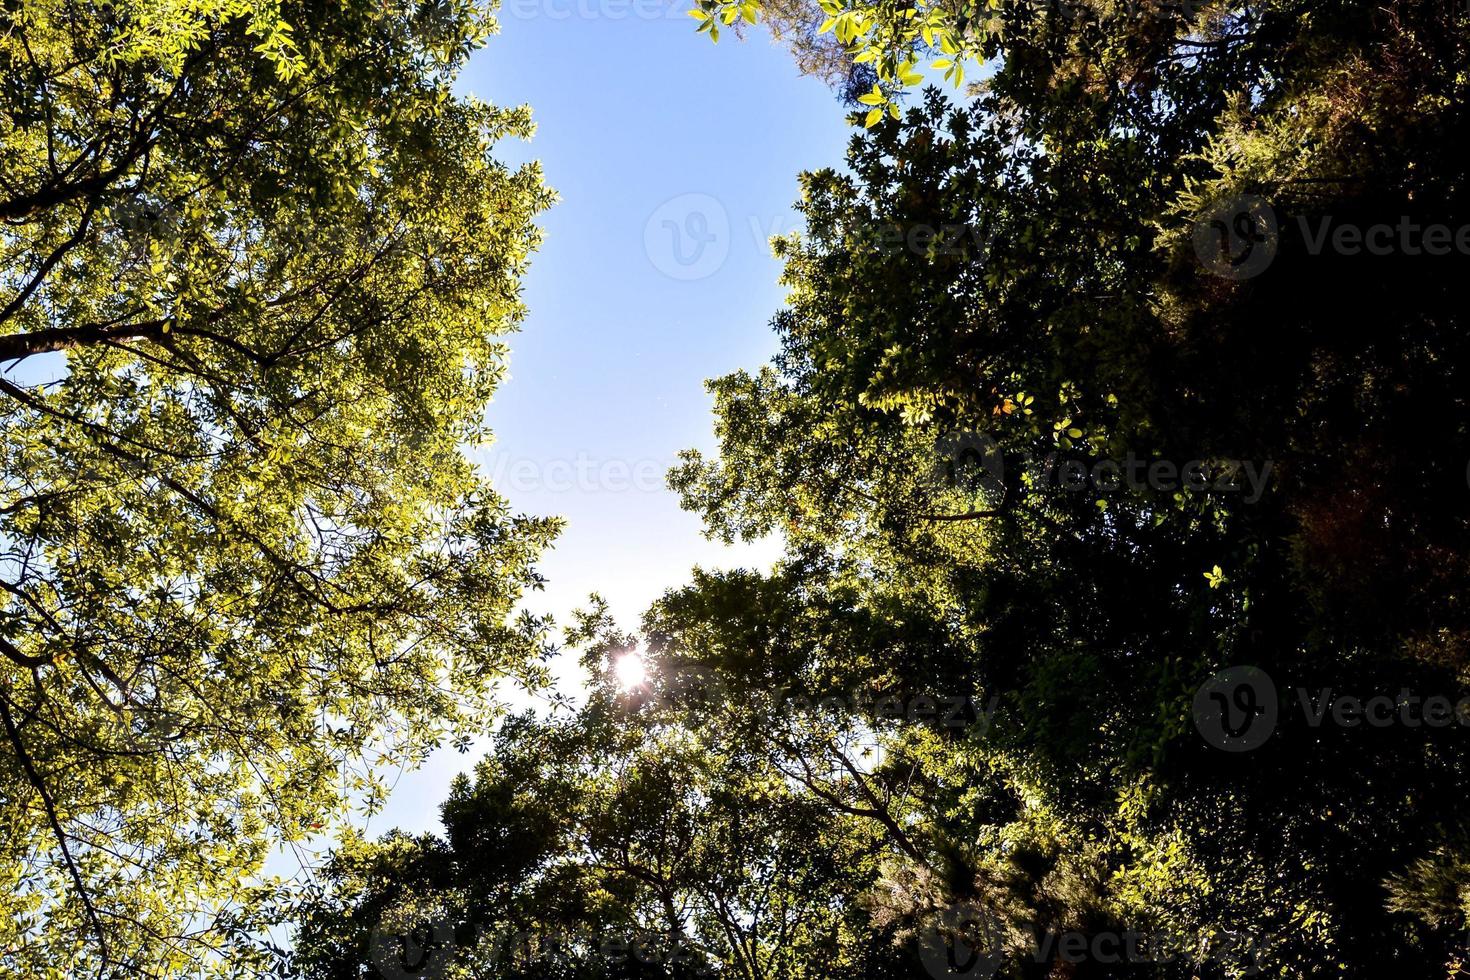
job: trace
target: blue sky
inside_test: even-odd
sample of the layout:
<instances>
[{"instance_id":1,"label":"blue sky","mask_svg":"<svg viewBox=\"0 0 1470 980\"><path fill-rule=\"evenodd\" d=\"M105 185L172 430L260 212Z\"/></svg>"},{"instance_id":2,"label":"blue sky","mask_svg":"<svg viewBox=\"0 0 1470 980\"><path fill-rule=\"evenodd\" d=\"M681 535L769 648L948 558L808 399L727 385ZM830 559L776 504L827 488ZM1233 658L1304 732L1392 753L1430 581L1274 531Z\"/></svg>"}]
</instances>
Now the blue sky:
<instances>
[{"instance_id":1,"label":"blue sky","mask_svg":"<svg viewBox=\"0 0 1470 980\"><path fill-rule=\"evenodd\" d=\"M800 226L793 210L799 171L841 164L851 131L843 108L821 82L798 75L788 54L759 29L743 42L726 33L716 45L700 34L678 0L504 0L500 34L473 57L459 88L498 105L531 104L540 128L533 142L503 146L496 155L510 162L537 158L562 201L542 219L547 238L524 285L530 315L511 344L511 379L498 391L488 416L497 440L481 460L517 510L566 516L569 526L541 566L551 583L528 604L563 619L595 590L603 594L626 627L665 589L685 581L691 567L767 566L778 554L776 542L729 549L703 539L697 516L682 511L662 480L679 449L713 447L711 407L704 379L765 362L777 346L767 323L784 298L766 239ZM449 779L479 761L479 748L464 756L444 749L421 770L402 776L386 810L371 820L369 831L435 829Z\"/></svg>"}]
</instances>

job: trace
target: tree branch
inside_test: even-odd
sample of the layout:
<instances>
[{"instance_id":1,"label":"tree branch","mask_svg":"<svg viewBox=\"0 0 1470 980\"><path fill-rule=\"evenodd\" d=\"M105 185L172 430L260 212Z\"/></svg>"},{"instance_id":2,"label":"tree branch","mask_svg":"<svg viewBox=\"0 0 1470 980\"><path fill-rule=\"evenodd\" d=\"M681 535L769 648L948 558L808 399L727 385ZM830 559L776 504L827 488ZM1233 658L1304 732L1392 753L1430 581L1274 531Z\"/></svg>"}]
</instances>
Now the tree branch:
<instances>
[{"instance_id":1,"label":"tree branch","mask_svg":"<svg viewBox=\"0 0 1470 980\"><path fill-rule=\"evenodd\" d=\"M102 967L98 976L104 975L110 960L106 934L67 842L67 837L60 823L52 797L24 745L9 709L7 699L0 694L0 719L12 744L15 748L28 781L37 791L60 849L88 918L98 938L102 956Z\"/></svg>"},{"instance_id":2,"label":"tree branch","mask_svg":"<svg viewBox=\"0 0 1470 980\"><path fill-rule=\"evenodd\" d=\"M170 320L165 318L115 326L92 324L77 327L46 329L0 336L0 361L19 360L38 354L54 352L99 343L154 339L162 336Z\"/></svg>"}]
</instances>

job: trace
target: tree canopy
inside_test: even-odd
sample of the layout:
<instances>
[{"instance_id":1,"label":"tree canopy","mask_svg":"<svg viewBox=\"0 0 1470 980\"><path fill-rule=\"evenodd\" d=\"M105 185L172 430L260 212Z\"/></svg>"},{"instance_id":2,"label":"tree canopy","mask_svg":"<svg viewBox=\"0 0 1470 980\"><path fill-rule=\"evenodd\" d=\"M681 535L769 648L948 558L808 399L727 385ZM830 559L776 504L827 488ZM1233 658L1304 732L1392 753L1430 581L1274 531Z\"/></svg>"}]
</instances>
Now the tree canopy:
<instances>
[{"instance_id":1,"label":"tree canopy","mask_svg":"<svg viewBox=\"0 0 1470 980\"><path fill-rule=\"evenodd\" d=\"M419 841L446 861L428 893L441 897L478 879L456 825L501 811L499 760L558 730L596 739L577 799L614 799L617 813L560 829L579 843L524 873L523 889L549 888L533 920L561 922L563 874L583 882L617 824L615 852L667 818L682 827L644 879L628 868L575 894L632 889L642 905L576 913L599 936L636 924L687 938L717 975L750 978L983 975L927 970L926 941L957 941L956 908L989 923L997 976L1454 976L1465 958L1467 747L1460 727L1322 724L1323 693L1460 701L1467 692L1465 461L1470 457L1463 254L1407 242L1373 250L1323 243L1324 228L1464 228L1467 12L1450 2L1349 3L826 6L832 31L883 78L843 167L801 176L804 232L776 240L790 300L772 321L783 348L770 367L715 379L717 455L687 454L670 481L718 538L785 536L787 556L771 573L701 573L650 609L636 636L589 638L589 665L605 668L642 643L649 688L598 688L583 711L542 728L517 728L446 806L447 842ZM363 843L305 932L352 946L386 908L405 909L421 882ZM1281 695L1271 737L1241 753L1209 742L1198 707L1214 678L1243 664L1272 677ZM732 796L771 840L806 839L775 859L733 846L722 850L773 894L731 899L711 866L691 885L678 874L720 843ZM1064 956L1045 937L1186 936L1184 952L1146 963ZM990 74L968 100L903 90L931 46L950 58L986 57ZM622 764L630 744L695 755L657 772L663 807L651 809ZM517 975L466 940L427 957L475 977ZM703 30L759 18L759 3L699 5ZM815 943L763 923L778 908L826 925ZM1057 477L1058 462L1112 463L1112 481ZM585 942L569 976L620 975ZM710 934L703 910L724 901L736 925ZM443 913L468 922L499 904L467 901ZM770 874L813 862L798 882ZM545 776L517 777L533 798Z\"/></svg>"},{"instance_id":2,"label":"tree canopy","mask_svg":"<svg viewBox=\"0 0 1470 980\"><path fill-rule=\"evenodd\" d=\"M507 721L472 779L459 776L443 806L444 837L393 834L376 844L354 839L338 851L299 937L291 974L333 980L361 976L364 966L384 976L447 975L483 977L697 977L735 966L743 976L792 976L851 955L828 944L864 940L859 910L829 901L833 894L855 896L877 861L877 837L807 794L794 792L778 762L756 744L730 747L727 730L684 724L693 702L720 711L713 675L691 669L674 682L625 692L603 658L629 642L603 622L589 622L587 640L595 640L586 662L601 677L586 706L575 715L551 720L525 715Z\"/></svg>"},{"instance_id":3,"label":"tree canopy","mask_svg":"<svg viewBox=\"0 0 1470 980\"><path fill-rule=\"evenodd\" d=\"M2 617L0 621L0 865L6 879L0 961L18 976L55 977L258 972L256 915L275 895L275 882L257 877L270 850L334 828L349 802L381 803L381 771L491 718L497 677L541 678L541 623L512 614L557 523L513 515L464 452L487 437L482 412L505 367L504 336L522 316L518 279L540 238L533 219L551 200L535 164L511 170L491 156L497 141L531 135L529 110L498 108L451 92L457 69L496 27L486 4L163 3L144 0L97 7L66 2L8 5L0 32L0 402Z\"/></svg>"},{"instance_id":4,"label":"tree canopy","mask_svg":"<svg viewBox=\"0 0 1470 980\"><path fill-rule=\"evenodd\" d=\"M1455 0L1143 4L910 4L699 0L700 32L769 20L807 69L840 84L872 71L845 164L800 175L801 232L774 241L790 295L772 322L781 346L771 365L714 379L716 452L686 452L669 481L714 538L783 538L785 557L769 571L694 572L627 632L596 602L569 631L593 682L576 705L501 719L490 755L451 788L440 834L365 839L338 820L353 799L375 806L382 767L493 727L497 678L543 682L547 624L517 606L557 522L515 516L467 460L521 310L518 286L548 196L536 168L498 165L493 144L530 133L529 115L452 95L454 73L494 27L487 8L448 4L28 6L7 11L0 179L0 376L5 615L0 624L5 967L36 976L228 973L334 980L387 977L739 980L1463 975L1470 913L1470 711L1467 330L1469 10ZM342 831L319 881L259 880L271 846ZM1410 723L1434 699L1462 706L1458 723ZM919 90L927 65L970 90ZM289 950L266 941L285 911L294 915Z\"/></svg>"}]
</instances>

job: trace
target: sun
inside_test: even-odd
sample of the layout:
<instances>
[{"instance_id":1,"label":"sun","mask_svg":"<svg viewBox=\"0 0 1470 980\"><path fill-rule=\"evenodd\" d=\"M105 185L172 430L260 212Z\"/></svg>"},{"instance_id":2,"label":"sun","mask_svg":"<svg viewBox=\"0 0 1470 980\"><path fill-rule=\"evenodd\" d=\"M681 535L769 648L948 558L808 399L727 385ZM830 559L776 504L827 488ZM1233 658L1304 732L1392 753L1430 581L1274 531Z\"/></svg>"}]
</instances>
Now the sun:
<instances>
[{"instance_id":1,"label":"sun","mask_svg":"<svg viewBox=\"0 0 1470 980\"><path fill-rule=\"evenodd\" d=\"M614 669L620 688L624 691L630 691L644 684L648 677L647 670L641 656L635 652L629 652L618 658L615 664Z\"/></svg>"}]
</instances>

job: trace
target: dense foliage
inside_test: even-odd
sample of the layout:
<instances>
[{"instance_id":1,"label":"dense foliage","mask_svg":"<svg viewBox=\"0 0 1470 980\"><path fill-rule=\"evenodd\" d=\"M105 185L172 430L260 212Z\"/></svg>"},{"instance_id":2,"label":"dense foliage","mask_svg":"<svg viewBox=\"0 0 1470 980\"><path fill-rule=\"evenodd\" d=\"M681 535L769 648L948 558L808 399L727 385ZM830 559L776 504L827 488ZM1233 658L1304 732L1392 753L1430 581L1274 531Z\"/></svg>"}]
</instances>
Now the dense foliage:
<instances>
[{"instance_id":1,"label":"dense foliage","mask_svg":"<svg viewBox=\"0 0 1470 980\"><path fill-rule=\"evenodd\" d=\"M515 518L466 460L520 311L517 285L548 198L535 167L509 172L489 155L495 140L529 133L529 116L451 95L454 72L494 26L484 8L454 4L231 3L10 6L0 38L0 359L4 619L0 619L0 860L7 882L1 966L27 976L281 972L306 977L808 978L1462 976L1470 902L1470 727L1411 723L1411 706L1470 694L1467 278L1470 13L1458 0L919 4L703 0L700 30L769 19L808 69L841 86L874 71L846 166L801 176L805 231L776 241L789 291L773 365L713 381L719 454L688 453L670 481L717 538L783 537L787 554L771 572L696 573L625 635L596 607L571 632L595 681L579 708L506 719L490 754L443 805L444 834L367 841L347 831L321 881L307 885L291 951L267 960L270 915L304 886L254 881L271 846L335 828L350 799L378 803L375 767L419 758L447 732L488 728L498 676L542 680L543 623L514 611L555 522ZM968 102L913 88L933 57L953 81L987 60ZM1339 695L1387 704L1387 725L1329 707ZM1243 675L1260 701L1212 699Z\"/></svg>"},{"instance_id":2,"label":"dense foliage","mask_svg":"<svg viewBox=\"0 0 1470 980\"><path fill-rule=\"evenodd\" d=\"M445 975L483 977L692 977L711 974L730 957L744 976L786 976L850 956L847 946L866 943L866 917L855 907L829 902L830 895L855 895L874 870L882 847L879 835L796 788L759 742L730 745L731 730L687 724L694 704L743 725L741 713L729 714L711 676L692 668L675 682L623 692L605 669L581 712L557 719L508 719L472 781L459 776L443 809L444 837L393 834L376 844L354 839L336 853L324 890L298 939L294 968L299 976L357 978L367 966L385 976ZM587 664L594 668L629 641L601 623Z\"/></svg>"},{"instance_id":3,"label":"dense foliage","mask_svg":"<svg viewBox=\"0 0 1470 980\"><path fill-rule=\"evenodd\" d=\"M1264 747L1238 758L1206 746L1190 722L1192 693L1218 669L1245 662L1265 668L1295 710L1297 690L1462 697L1466 683L1466 334L1456 252L1401 238L1383 253L1313 244L1321 227L1465 226L1464 96L1467 38L1462 8L1431 4L1204 6L1183 10L1006 7L1005 57L974 106L954 111L934 96L854 145L849 174L818 172L805 181L809 237L784 243L793 306L776 320L785 348L774 370L719 380L721 460L692 459L675 479L720 534L787 533L796 594L851 587L855 606L932 624L961 649L917 672L889 666L901 685L964 684L1002 704L988 746L943 754L919 822L964 856L948 897L977 900L1004 921L1070 929L1172 929L1203 938L1241 930L1267 946L1263 969L1284 976L1401 969L1441 976L1458 953L1467 904L1462 869L1465 748L1461 730L1313 728L1293 709ZM1263 497L1143 486L1086 494L1028 476L1051 453L1094 459L1269 460L1274 475ZM993 438L1007 465L998 505L926 496L925 464L955 431ZM1276 215L1265 267L1221 267L1198 235L1245 194L1265 199ZM962 800L980 774L1002 776L1012 812L970 809ZM822 667L856 657L823 644ZM912 231L955 229L937 242Z\"/></svg>"},{"instance_id":4,"label":"dense foliage","mask_svg":"<svg viewBox=\"0 0 1470 980\"><path fill-rule=\"evenodd\" d=\"M483 4L133 1L102 5L45 0L7 5L0 18L0 494L0 972L28 978L258 972L252 918L276 893L270 879L245 892L272 848L334 827L351 799L373 807L383 796L374 767L420 757L446 733L485 725L497 676L540 677L540 624L510 616L556 524L513 516L463 453L484 436L482 411L505 366L504 334L521 318L518 278L539 238L532 219L551 200L535 165L511 171L489 155L495 141L530 134L530 114L453 96L450 85L465 58L495 27Z\"/></svg>"},{"instance_id":5,"label":"dense foliage","mask_svg":"<svg viewBox=\"0 0 1470 980\"><path fill-rule=\"evenodd\" d=\"M989 923L1000 976L1450 976L1460 972L1470 888L1463 805L1470 777L1464 726L1323 724L1299 695L1461 699L1470 679L1467 365L1464 251L1413 236L1466 226L1467 11L1450 2L1285 2L1255 4L913 6L859 3L831 10L858 55L871 40L897 82L926 45L996 57L974 102L958 106L934 91L866 121L844 168L802 177L806 233L778 241L791 301L774 320L783 348L772 367L715 380L719 458L690 453L672 481L718 537L785 536L788 557L770 574L700 575L651 609L641 630L651 682L618 695L602 687L578 716L506 730L503 747L446 807L449 841L357 845L306 932L353 950L386 910L476 887L475 855L454 828L500 811L510 790L501 760L561 738L593 740L569 807L596 806L597 820L573 819L516 888L545 898L523 921L556 922L568 907L596 936L637 926L681 932L721 976L760 977L926 976L925 937L959 943L955 905ZM1274 732L1250 751L1228 752L1210 741L1195 698L1217 673L1245 663L1266 671L1281 695ZM1187 952L1160 963L1035 952L1040 937L1186 936ZM634 854L666 813L682 834L645 878L628 868L566 893L607 852ZM698 855L725 852L777 895L722 896ZM1149 477L1078 485L1056 477L1053 461L1143 463ZM808 843L770 855L724 846L732 807L773 841L794 832ZM515 975L464 941L427 960L482 976ZM410 845L443 854L443 876L425 883L389 860ZM760 924L775 907L828 923L817 940ZM761 938L708 928L703 909L718 901ZM568 976L619 975L585 943ZM307 975L359 976L312 944ZM589 662L607 664L634 642L603 630ZM703 4L709 28L759 10ZM443 913L473 923L498 904L463 901ZM527 799L541 798L552 776L517 775ZM632 771L661 786L663 808L651 808ZM1360 247L1375 226L1408 230ZM798 884L768 873L811 866Z\"/></svg>"}]
</instances>

